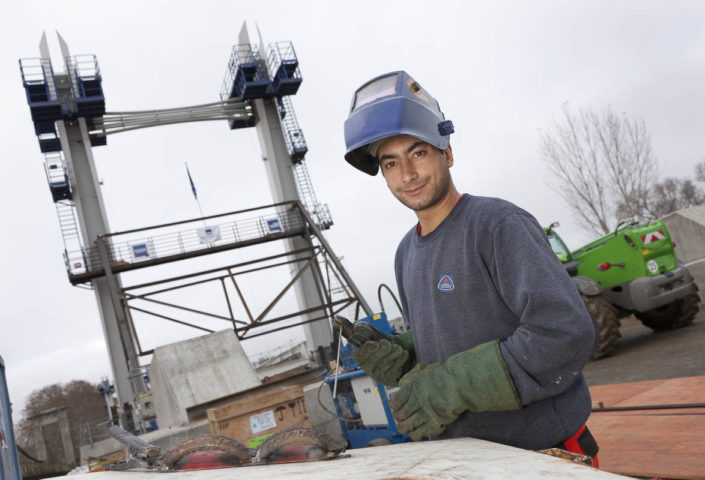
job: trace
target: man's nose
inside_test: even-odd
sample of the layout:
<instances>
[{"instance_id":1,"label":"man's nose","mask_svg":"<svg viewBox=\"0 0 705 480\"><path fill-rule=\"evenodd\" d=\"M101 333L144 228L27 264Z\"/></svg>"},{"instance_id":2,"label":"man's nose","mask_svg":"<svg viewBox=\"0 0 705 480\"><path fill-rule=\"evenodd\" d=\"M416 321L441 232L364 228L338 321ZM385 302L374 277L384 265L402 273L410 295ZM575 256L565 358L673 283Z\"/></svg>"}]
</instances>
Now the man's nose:
<instances>
[{"instance_id":1,"label":"man's nose","mask_svg":"<svg viewBox=\"0 0 705 480\"><path fill-rule=\"evenodd\" d=\"M416 170L412 162L403 159L400 163L401 171L402 175L401 176L403 182L407 183L413 181L417 176Z\"/></svg>"}]
</instances>

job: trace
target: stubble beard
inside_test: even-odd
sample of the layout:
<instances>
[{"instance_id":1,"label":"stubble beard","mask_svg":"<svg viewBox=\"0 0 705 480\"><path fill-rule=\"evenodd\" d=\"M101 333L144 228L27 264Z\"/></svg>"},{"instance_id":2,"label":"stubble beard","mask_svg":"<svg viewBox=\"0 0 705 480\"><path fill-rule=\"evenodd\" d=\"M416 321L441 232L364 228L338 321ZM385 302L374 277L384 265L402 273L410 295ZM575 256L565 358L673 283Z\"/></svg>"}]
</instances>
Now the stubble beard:
<instances>
[{"instance_id":1,"label":"stubble beard","mask_svg":"<svg viewBox=\"0 0 705 480\"><path fill-rule=\"evenodd\" d=\"M446 171L443 175L439 177L439 182L434 188L430 183L430 177L425 178L422 182L419 182L419 186L425 184L431 187L432 190L428 199L424 199L412 200L405 197L401 188L398 192L394 192L395 197L404 205L416 212L424 210L435 206L441 202L449 192L451 184L451 179L450 172Z\"/></svg>"}]
</instances>

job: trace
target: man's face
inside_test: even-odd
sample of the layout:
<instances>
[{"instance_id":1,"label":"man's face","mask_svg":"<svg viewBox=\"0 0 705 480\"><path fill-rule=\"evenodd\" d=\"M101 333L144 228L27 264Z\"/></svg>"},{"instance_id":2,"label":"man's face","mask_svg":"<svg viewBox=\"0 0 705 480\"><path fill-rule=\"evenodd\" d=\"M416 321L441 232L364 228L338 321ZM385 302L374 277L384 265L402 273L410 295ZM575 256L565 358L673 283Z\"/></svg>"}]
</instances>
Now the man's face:
<instances>
[{"instance_id":1,"label":"man's face","mask_svg":"<svg viewBox=\"0 0 705 480\"><path fill-rule=\"evenodd\" d=\"M450 146L444 151L408 135L398 135L385 140L377 151L377 155L383 175L390 190L396 198L406 206L417 212L434 206L441 202L450 190L452 184L449 169L453 162L452 150Z\"/></svg>"}]
</instances>

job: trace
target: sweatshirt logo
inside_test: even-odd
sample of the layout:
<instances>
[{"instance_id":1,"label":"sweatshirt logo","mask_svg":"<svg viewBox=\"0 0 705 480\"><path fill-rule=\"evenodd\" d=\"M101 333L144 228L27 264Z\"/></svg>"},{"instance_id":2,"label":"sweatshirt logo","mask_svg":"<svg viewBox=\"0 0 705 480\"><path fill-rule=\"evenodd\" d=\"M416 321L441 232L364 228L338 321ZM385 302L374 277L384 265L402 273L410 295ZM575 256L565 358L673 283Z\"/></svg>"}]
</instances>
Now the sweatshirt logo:
<instances>
[{"instance_id":1,"label":"sweatshirt logo","mask_svg":"<svg viewBox=\"0 0 705 480\"><path fill-rule=\"evenodd\" d=\"M438 284L438 290L441 292L448 293L453 292L455 288L453 280L453 276L448 274L441 275Z\"/></svg>"}]
</instances>

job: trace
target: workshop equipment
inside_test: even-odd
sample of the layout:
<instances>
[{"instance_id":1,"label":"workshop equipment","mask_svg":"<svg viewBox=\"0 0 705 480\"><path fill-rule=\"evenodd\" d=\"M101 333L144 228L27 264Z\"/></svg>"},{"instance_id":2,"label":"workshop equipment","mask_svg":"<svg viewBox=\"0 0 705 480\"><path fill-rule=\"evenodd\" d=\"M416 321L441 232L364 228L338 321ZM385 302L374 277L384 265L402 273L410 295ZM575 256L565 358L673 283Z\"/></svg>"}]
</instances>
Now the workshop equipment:
<instances>
[{"instance_id":1,"label":"workshop equipment","mask_svg":"<svg viewBox=\"0 0 705 480\"><path fill-rule=\"evenodd\" d=\"M222 435L205 434L193 439L183 442L162 455L160 447L148 443L117 426L111 426L108 432L128 449L129 457L127 461L122 461L106 467L106 470L156 469L163 471L194 470L206 470L216 468L226 468L236 466L302 462L332 459L345 450L346 446L342 439L334 439L323 433L307 428L294 428L275 433L269 437L257 448L248 448L236 439Z\"/></svg>"},{"instance_id":2,"label":"workshop equipment","mask_svg":"<svg viewBox=\"0 0 705 480\"><path fill-rule=\"evenodd\" d=\"M333 398L342 432L352 448L407 442L411 441L409 436L398 432L389 403L389 398L399 389L387 387L369 377L353 359L353 349L357 347L350 342L340 349L340 364L338 369L344 372L337 375L337 387ZM362 319L358 322L366 322L377 330L390 335L397 331L389 324L385 313L377 313ZM336 375L333 371L324 379L333 393Z\"/></svg>"}]
</instances>

